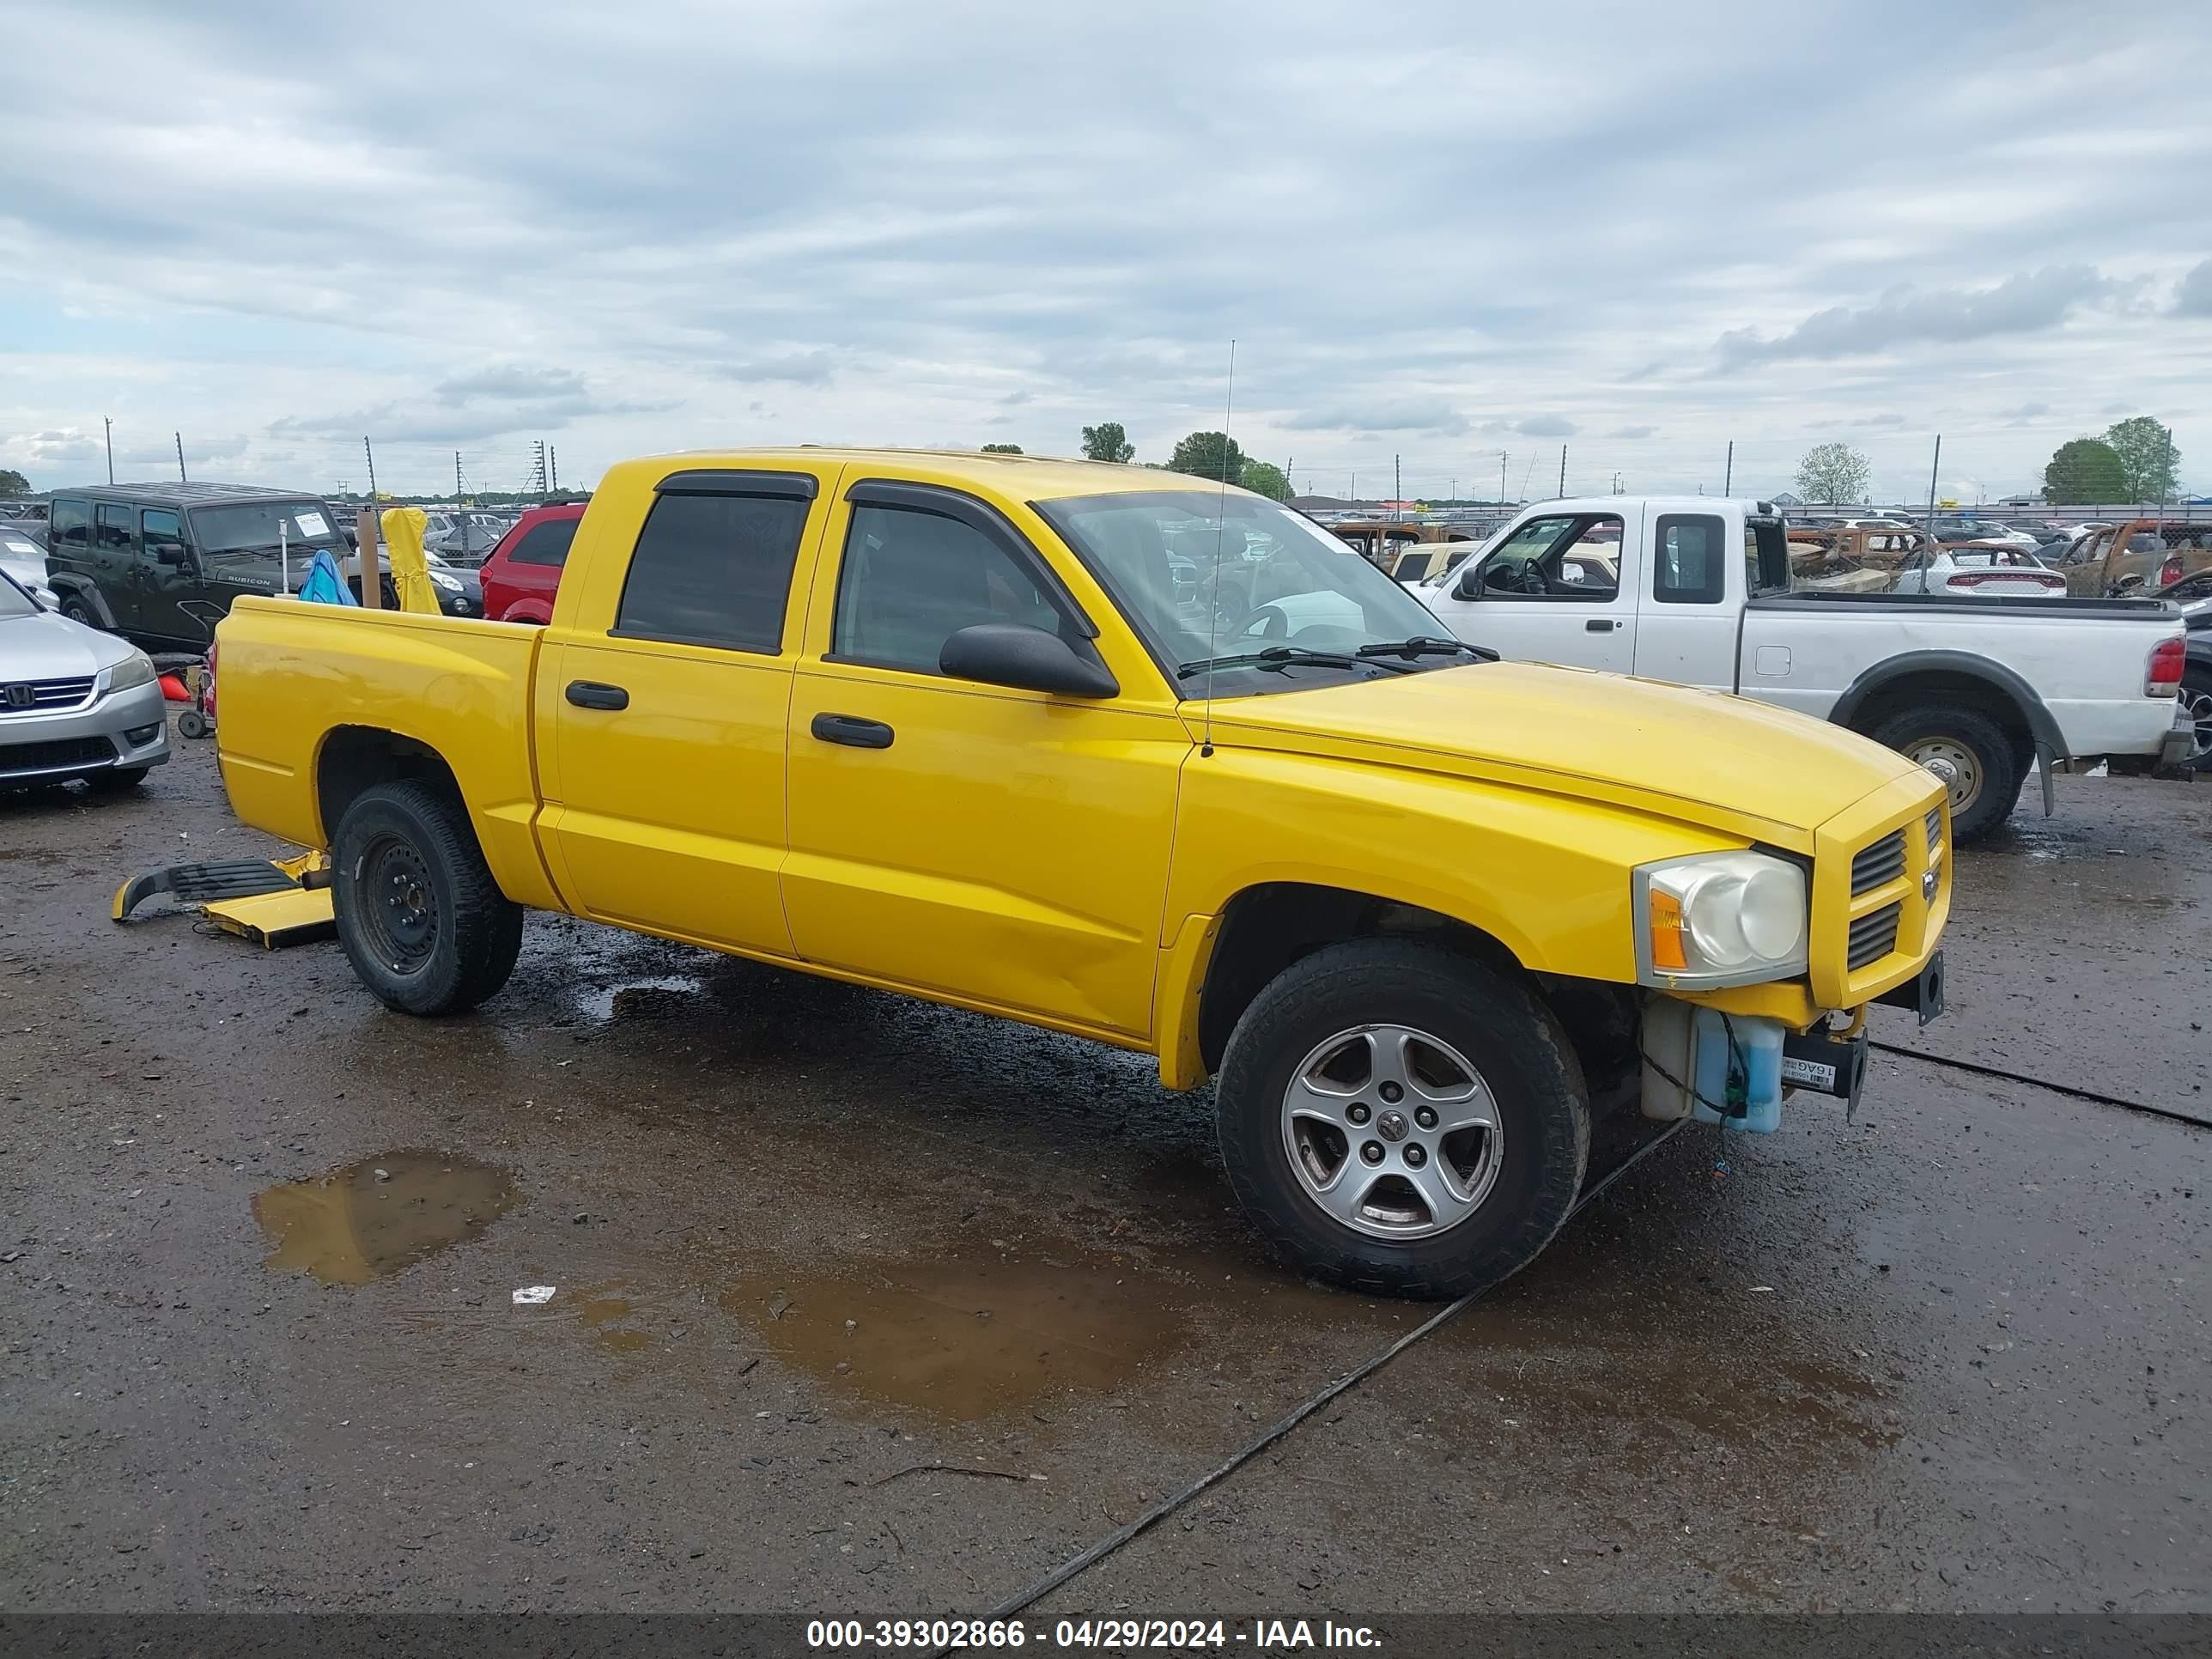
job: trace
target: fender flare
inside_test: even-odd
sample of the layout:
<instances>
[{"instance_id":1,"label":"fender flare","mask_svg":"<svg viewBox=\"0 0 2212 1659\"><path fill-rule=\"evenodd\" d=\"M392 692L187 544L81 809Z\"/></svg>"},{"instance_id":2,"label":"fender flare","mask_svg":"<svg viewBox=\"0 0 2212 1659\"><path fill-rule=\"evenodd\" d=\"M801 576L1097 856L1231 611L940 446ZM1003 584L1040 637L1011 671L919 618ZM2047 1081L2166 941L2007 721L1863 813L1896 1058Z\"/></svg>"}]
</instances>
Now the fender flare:
<instances>
[{"instance_id":1,"label":"fender flare","mask_svg":"<svg viewBox=\"0 0 2212 1659\"><path fill-rule=\"evenodd\" d=\"M507 608L497 619L502 622L539 626L550 626L551 605L532 599L517 599ZM545 615L535 614L542 610Z\"/></svg>"},{"instance_id":2,"label":"fender flare","mask_svg":"<svg viewBox=\"0 0 2212 1659\"><path fill-rule=\"evenodd\" d=\"M1921 673L1939 672L1978 680L2003 695L2022 717L2037 744L2055 760L2067 758L2069 751L2057 722L2038 693L2024 678L2006 665L1970 653L1941 650L1906 652L1867 668L1841 696L1826 717L1833 723L1850 727L1855 715L1876 693L1896 682Z\"/></svg>"},{"instance_id":3,"label":"fender flare","mask_svg":"<svg viewBox=\"0 0 2212 1659\"><path fill-rule=\"evenodd\" d=\"M46 584L58 597L79 599L93 614L98 626L110 632L118 631L118 624L96 583L80 573L52 570L50 566Z\"/></svg>"}]
</instances>

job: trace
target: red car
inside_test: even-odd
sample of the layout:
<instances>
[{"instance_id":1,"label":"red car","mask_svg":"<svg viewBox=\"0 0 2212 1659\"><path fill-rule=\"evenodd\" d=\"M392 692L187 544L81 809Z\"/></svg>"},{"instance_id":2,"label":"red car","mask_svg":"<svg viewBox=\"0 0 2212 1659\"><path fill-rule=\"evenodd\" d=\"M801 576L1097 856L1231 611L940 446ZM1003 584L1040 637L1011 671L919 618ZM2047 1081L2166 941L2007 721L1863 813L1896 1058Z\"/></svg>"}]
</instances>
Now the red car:
<instances>
[{"instance_id":1,"label":"red car","mask_svg":"<svg viewBox=\"0 0 2212 1659\"><path fill-rule=\"evenodd\" d=\"M585 506L578 502L534 508L526 513L492 550L480 569L486 619L549 624L563 567Z\"/></svg>"}]
</instances>

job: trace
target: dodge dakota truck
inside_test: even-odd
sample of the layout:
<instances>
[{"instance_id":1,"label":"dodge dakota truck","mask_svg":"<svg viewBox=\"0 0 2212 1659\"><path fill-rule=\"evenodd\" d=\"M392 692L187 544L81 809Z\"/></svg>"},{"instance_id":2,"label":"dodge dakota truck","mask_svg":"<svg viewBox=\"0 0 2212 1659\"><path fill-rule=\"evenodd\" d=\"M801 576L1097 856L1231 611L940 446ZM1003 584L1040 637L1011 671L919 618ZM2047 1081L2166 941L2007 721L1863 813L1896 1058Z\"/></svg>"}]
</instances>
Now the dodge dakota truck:
<instances>
[{"instance_id":1,"label":"dodge dakota truck","mask_svg":"<svg viewBox=\"0 0 2212 1659\"><path fill-rule=\"evenodd\" d=\"M532 907L1025 1022L1152 1054L1170 1088L1213 1080L1226 1171L1256 1226L1301 1270L1363 1291L1446 1297L1493 1282L1531 1260L1563 1222L1585 1176L1594 1109L1771 1125L1784 1085L1856 1098L1866 1054L1859 1013L1877 998L1936 1012L1950 886L1943 787L1924 769L1840 727L1723 695L1508 662L1448 639L1414 599L1312 522L1259 496L1166 472L1016 457L798 448L631 460L611 469L576 527L549 624L537 626L240 599L220 629L221 769L246 823L330 853L338 934L359 978L392 1008L428 1017L470 1008L501 989ZM1235 550L1237 615L1181 568L1204 545Z\"/></svg>"},{"instance_id":2,"label":"dodge dakota truck","mask_svg":"<svg viewBox=\"0 0 2212 1659\"><path fill-rule=\"evenodd\" d=\"M1852 727L1923 763L1946 783L1954 836L1964 843L1990 834L2009 817L2029 770L2041 769L2048 811L2050 768L2110 760L2115 771L2146 771L2185 757L2190 732L2176 717L2183 654L2179 611L2159 600L1813 592L1793 581L1783 518L1761 504L1707 497L1607 497L1547 501L1528 507L1455 573L1437 573L1412 590L1457 637L1516 659L1603 670L1736 693ZM1619 568L1609 572L1576 556L1594 534L1618 539Z\"/></svg>"}]
</instances>

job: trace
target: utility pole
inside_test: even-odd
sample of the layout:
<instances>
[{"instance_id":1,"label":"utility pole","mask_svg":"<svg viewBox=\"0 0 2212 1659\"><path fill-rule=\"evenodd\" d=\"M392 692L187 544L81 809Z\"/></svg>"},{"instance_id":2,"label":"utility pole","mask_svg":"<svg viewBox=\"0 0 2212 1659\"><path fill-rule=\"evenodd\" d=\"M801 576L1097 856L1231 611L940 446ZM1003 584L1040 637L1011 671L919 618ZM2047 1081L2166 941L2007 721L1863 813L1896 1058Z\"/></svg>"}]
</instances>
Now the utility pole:
<instances>
[{"instance_id":1,"label":"utility pole","mask_svg":"<svg viewBox=\"0 0 2212 1659\"><path fill-rule=\"evenodd\" d=\"M1355 507L1358 501L1356 470L1350 474L1349 496L1350 501Z\"/></svg>"},{"instance_id":2,"label":"utility pole","mask_svg":"<svg viewBox=\"0 0 2212 1659\"><path fill-rule=\"evenodd\" d=\"M1728 442L1726 465L1724 474L1723 497L1729 495L1732 490L1733 440Z\"/></svg>"},{"instance_id":3,"label":"utility pole","mask_svg":"<svg viewBox=\"0 0 2212 1659\"><path fill-rule=\"evenodd\" d=\"M106 430L106 439L108 482L111 486L115 483L112 452L112 418L103 416L103 421Z\"/></svg>"},{"instance_id":4,"label":"utility pole","mask_svg":"<svg viewBox=\"0 0 2212 1659\"><path fill-rule=\"evenodd\" d=\"M1393 515L1394 520L1403 519L1403 500L1401 457L1394 454L1394 499Z\"/></svg>"},{"instance_id":5,"label":"utility pole","mask_svg":"<svg viewBox=\"0 0 2212 1659\"><path fill-rule=\"evenodd\" d=\"M463 489L462 468L460 452L457 450L454 453L455 476L456 483L455 501L457 508L462 504L462 493Z\"/></svg>"},{"instance_id":6,"label":"utility pole","mask_svg":"<svg viewBox=\"0 0 2212 1659\"><path fill-rule=\"evenodd\" d=\"M1565 486L1568 450L1568 446L1563 442L1561 453L1558 495L1561 499L1566 495Z\"/></svg>"},{"instance_id":7,"label":"utility pole","mask_svg":"<svg viewBox=\"0 0 2212 1659\"><path fill-rule=\"evenodd\" d=\"M1927 532L1929 542L1932 547L1936 540L1934 527L1938 474L1940 469L1941 436L1939 433L1935 440L1928 499L1927 517Z\"/></svg>"},{"instance_id":8,"label":"utility pole","mask_svg":"<svg viewBox=\"0 0 2212 1659\"><path fill-rule=\"evenodd\" d=\"M1453 506L1457 507L1457 496L1456 480L1455 477L1451 479L1451 501Z\"/></svg>"},{"instance_id":9,"label":"utility pole","mask_svg":"<svg viewBox=\"0 0 2212 1659\"><path fill-rule=\"evenodd\" d=\"M1505 504L1506 497L1508 453L1501 449L1500 455L1500 486L1498 495L1498 504L1502 507Z\"/></svg>"},{"instance_id":10,"label":"utility pole","mask_svg":"<svg viewBox=\"0 0 2212 1659\"><path fill-rule=\"evenodd\" d=\"M180 432L173 434L175 441L180 482L188 482L181 442Z\"/></svg>"},{"instance_id":11,"label":"utility pole","mask_svg":"<svg viewBox=\"0 0 2212 1659\"><path fill-rule=\"evenodd\" d=\"M368 500L373 504L376 498L377 493L374 467L373 451L368 436L364 435L363 441L368 476Z\"/></svg>"}]
</instances>

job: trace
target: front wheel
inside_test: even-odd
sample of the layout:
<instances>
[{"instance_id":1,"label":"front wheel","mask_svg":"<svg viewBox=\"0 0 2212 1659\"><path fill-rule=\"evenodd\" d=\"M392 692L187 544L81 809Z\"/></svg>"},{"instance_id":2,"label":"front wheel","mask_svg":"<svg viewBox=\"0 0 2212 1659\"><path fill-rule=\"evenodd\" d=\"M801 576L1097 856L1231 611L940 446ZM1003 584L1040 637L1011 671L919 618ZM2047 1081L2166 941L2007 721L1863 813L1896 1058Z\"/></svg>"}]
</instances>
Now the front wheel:
<instances>
[{"instance_id":1,"label":"front wheel","mask_svg":"<svg viewBox=\"0 0 2212 1659\"><path fill-rule=\"evenodd\" d=\"M501 892L486 866L465 811L451 794L413 781L379 785L364 793L347 810L334 836L332 892L337 932L359 979L389 1006L422 1017L464 1012L500 990L519 956L523 912Z\"/></svg>"},{"instance_id":2,"label":"front wheel","mask_svg":"<svg viewBox=\"0 0 2212 1659\"><path fill-rule=\"evenodd\" d=\"M1996 723L1972 708L1928 707L1906 710L1889 718L1871 732L1874 738L1929 770L1946 786L1954 841L1964 844L1990 834L2010 815L2024 777L2012 744Z\"/></svg>"},{"instance_id":3,"label":"front wheel","mask_svg":"<svg viewBox=\"0 0 2212 1659\"><path fill-rule=\"evenodd\" d=\"M148 777L149 769L143 767L131 768L112 768L87 775L86 781L92 793L102 794L123 793L143 784Z\"/></svg>"},{"instance_id":4,"label":"front wheel","mask_svg":"<svg viewBox=\"0 0 2212 1659\"><path fill-rule=\"evenodd\" d=\"M1328 946L1294 963L1261 992L1231 1034L1218 1085L1218 1139L1231 1184L1254 1224L1292 1265L1317 1279L1357 1291L1432 1298L1454 1297L1497 1284L1533 1260L1568 1218L1587 1167L1590 1118L1586 1086L1565 1033L1519 981L1431 945L1370 939Z\"/></svg>"}]
</instances>

